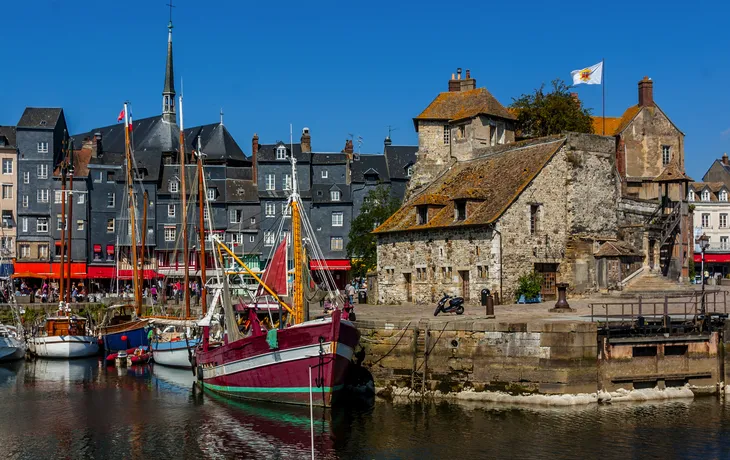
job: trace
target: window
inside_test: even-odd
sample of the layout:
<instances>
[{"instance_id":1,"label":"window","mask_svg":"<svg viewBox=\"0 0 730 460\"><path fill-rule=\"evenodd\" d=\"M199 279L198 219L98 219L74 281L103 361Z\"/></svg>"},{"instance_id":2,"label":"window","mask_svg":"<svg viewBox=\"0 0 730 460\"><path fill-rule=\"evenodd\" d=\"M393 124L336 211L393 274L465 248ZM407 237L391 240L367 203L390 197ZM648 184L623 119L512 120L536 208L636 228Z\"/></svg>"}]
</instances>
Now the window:
<instances>
[{"instance_id":1,"label":"window","mask_svg":"<svg viewBox=\"0 0 730 460\"><path fill-rule=\"evenodd\" d=\"M328 170L322 170L321 173L321 178L323 179L327 179L328 177Z\"/></svg>"},{"instance_id":2,"label":"window","mask_svg":"<svg viewBox=\"0 0 730 460\"><path fill-rule=\"evenodd\" d=\"M204 221L209 219L209 214L208 207L204 207L203 212Z\"/></svg>"},{"instance_id":3,"label":"window","mask_svg":"<svg viewBox=\"0 0 730 460\"><path fill-rule=\"evenodd\" d=\"M287 204L289 203L282 203L282 216L286 217L290 217L291 215L291 207Z\"/></svg>"},{"instance_id":4,"label":"window","mask_svg":"<svg viewBox=\"0 0 730 460\"><path fill-rule=\"evenodd\" d=\"M330 197L331 201L340 201L341 193L339 190L333 190L331 191L330 192Z\"/></svg>"},{"instance_id":5,"label":"window","mask_svg":"<svg viewBox=\"0 0 730 460\"><path fill-rule=\"evenodd\" d=\"M114 261L115 255L114 257L115 251L115 247L112 245L107 245L106 250L107 253L106 258L107 261Z\"/></svg>"},{"instance_id":6,"label":"window","mask_svg":"<svg viewBox=\"0 0 730 460\"><path fill-rule=\"evenodd\" d=\"M413 174L413 167L412 165L407 167L406 173L407 177L411 177Z\"/></svg>"},{"instance_id":7,"label":"window","mask_svg":"<svg viewBox=\"0 0 730 460\"><path fill-rule=\"evenodd\" d=\"M48 176L48 165L38 165L37 168L37 175L39 179L46 179Z\"/></svg>"},{"instance_id":8,"label":"window","mask_svg":"<svg viewBox=\"0 0 730 460\"><path fill-rule=\"evenodd\" d=\"M726 190L722 190L719 194L719 201L726 202L728 201L728 193Z\"/></svg>"},{"instance_id":9,"label":"window","mask_svg":"<svg viewBox=\"0 0 730 460\"><path fill-rule=\"evenodd\" d=\"M727 226L727 220L728 214L724 213L723 213L719 215L719 227L722 228L726 228Z\"/></svg>"},{"instance_id":10,"label":"window","mask_svg":"<svg viewBox=\"0 0 730 460\"><path fill-rule=\"evenodd\" d=\"M37 190L37 201L40 203L48 203L49 199L49 190L47 189L41 189Z\"/></svg>"},{"instance_id":11,"label":"window","mask_svg":"<svg viewBox=\"0 0 730 460\"><path fill-rule=\"evenodd\" d=\"M427 223L428 217L428 210L427 206L420 205L422 206L417 206L417 225L423 225Z\"/></svg>"},{"instance_id":12,"label":"window","mask_svg":"<svg viewBox=\"0 0 730 460\"><path fill-rule=\"evenodd\" d=\"M497 144L498 137L497 136L497 127L496 123L492 122L490 124L490 145L493 146Z\"/></svg>"},{"instance_id":13,"label":"window","mask_svg":"<svg viewBox=\"0 0 730 460\"><path fill-rule=\"evenodd\" d=\"M13 163L12 159L3 159L2 162L2 173L5 175L12 175L13 173Z\"/></svg>"},{"instance_id":14,"label":"window","mask_svg":"<svg viewBox=\"0 0 730 460\"><path fill-rule=\"evenodd\" d=\"M23 217L22 220L22 230L23 232L27 232L28 230L28 219L27 217Z\"/></svg>"},{"instance_id":15,"label":"window","mask_svg":"<svg viewBox=\"0 0 730 460\"><path fill-rule=\"evenodd\" d=\"M26 195L25 194L22 198L22 207L27 208L29 205L29 197Z\"/></svg>"},{"instance_id":16,"label":"window","mask_svg":"<svg viewBox=\"0 0 730 460\"><path fill-rule=\"evenodd\" d=\"M273 232L267 231L264 235L264 246L268 246L269 247L274 246L275 242L275 236Z\"/></svg>"},{"instance_id":17,"label":"window","mask_svg":"<svg viewBox=\"0 0 730 460\"><path fill-rule=\"evenodd\" d=\"M30 182L30 172L27 172L27 171L23 173L23 183L25 184L29 184Z\"/></svg>"},{"instance_id":18,"label":"window","mask_svg":"<svg viewBox=\"0 0 730 460\"><path fill-rule=\"evenodd\" d=\"M165 228L164 231L164 237L166 242L174 242L176 237L176 229L174 228Z\"/></svg>"},{"instance_id":19,"label":"window","mask_svg":"<svg viewBox=\"0 0 730 460\"><path fill-rule=\"evenodd\" d=\"M462 124L462 125L457 126L456 137L457 140L464 139L465 137L465 125Z\"/></svg>"},{"instance_id":20,"label":"window","mask_svg":"<svg viewBox=\"0 0 730 460\"><path fill-rule=\"evenodd\" d=\"M332 212L332 219L331 217L333 227L342 227L343 225L343 212Z\"/></svg>"},{"instance_id":21,"label":"window","mask_svg":"<svg viewBox=\"0 0 730 460\"><path fill-rule=\"evenodd\" d=\"M341 237L331 237L330 240L330 249L333 251L342 251L343 249L343 238Z\"/></svg>"},{"instance_id":22,"label":"window","mask_svg":"<svg viewBox=\"0 0 730 460\"><path fill-rule=\"evenodd\" d=\"M419 281L426 281L426 268L418 267L416 269L416 280Z\"/></svg>"},{"instance_id":23,"label":"window","mask_svg":"<svg viewBox=\"0 0 730 460\"><path fill-rule=\"evenodd\" d=\"M449 145L450 143L450 129L449 125L444 125L443 128L443 144L445 145Z\"/></svg>"},{"instance_id":24,"label":"window","mask_svg":"<svg viewBox=\"0 0 730 460\"><path fill-rule=\"evenodd\" d=\"M662 164L665 166L669 164L671 160L671 146L666 145L662 145L661 147L662 151Z\"/></svg>"},{"instance_id":25,"label":"window","mask_svg":"<svg viewBox=\"0 0 730 460\"><path fill-rule=\"evenodd\" d=\"M2 213L2 226L5 228L12 228L13 218L13 212L10 210L3 210Z\"/></svg>"},{"instance_id":26,"label":"window","mask_svg":"<svg viewBox=\"0 0 730 460\"><path fill-rule=\"evenodd\" d=\"M107 207L115 207L115 193L113 192L108 192L107 195Z\"/></svg>"},{"instance_id":27,"label":"window","mask_svg":"<svg viewBox=\"0 0 730 460\"><path fill-rule=\"evenodd\" d=\"M230 213L230 223L240 223L242 218L242 212L241 210L237 210L233 209L235 210L230 210L229 215Z\"/></svg>"},{"instance_id":28,"label":"window","mask_svg":"<svg viewBox=\"0 0 730 460\"><path fill-rule=\"evenodd\" d=\"M2 198L5 199L12 199L13 197L13 186L10 184L2 184Z\"/></svg>"},{"instance_id":29,"label":"window","mask_svg":"<svg viewBox=\"0 0 730 460\"><path fill-rule=\"evenodd\" d=\"M112 171L108 171L106 174L106 181L109 182L114 182L114 172Z\"/></svg>"},{"instance_id":30,"label":"window","mask_svg":"<svg viewBox=\"0 0 730 460\"><path fill-rule=\"evenodd\" d=\"M167 213L168 217L175 217L176 215L176 206L173 204L168 204L168 208Z\"/></svg>"},{"instance_id":31,"label":"window","mask_svg":"<svg viewBox=\"0 0 730 460\"><path fill-rule=\"evenodd\" d=\"M466 201L461 200L455 202L455 220L460 221L466 220Z\"/></svg>"},{"instance_id":32,"label":"window","mask_svg":"<svg viewBox=\"0 0 730 460\"><path fill-rule=\"evenodd\" d=\"M62 230L60 229L66 230L67 228L67 222L64 221L59 215L57 218L57 230Z\"/></svg>"},{"instance_id":33,"label":"window","mask_svg":"<svg viewBox=\"0 0 730 460\"><path fill-rule=\"evenodd\" d=\"M38 254L40 259L47 259L49 256L49 248L47 244L42 244L38 246Z\"/></svg>"},{"instance_id":34,"label":"window","mask_svg":"<svg viewBox=\"0 0 730 460\"><path fill-rule=\"evenodd\" d=\"M689 190L688 195L688 201L692 202L695 201L695 194L694 190Z\"/></svg>"},{"instance_id":35,"label":"window","mask_svg":"<svg viewBox=\"0 0 730 460\"><path fill-rule=\"evenodd\" d=\"M501 123L497 123L497 143L500 144L504 144L505 142L505 127L504 123L499 122Z\"/></svg>"},{"instance_id":36,"label":"window","mask_svg":"<svg viewBox=\"0 0 730 460\"><path fill-rule=\"evenodd\" d=\"M113 219L108 219L106 229L107 233L114 233L115 231L115 220Z\"/></svg>"},{"instance_id":37,"label":"window","mask_svg":"<svg viewBox=\"0 0 730 460\"><path fill-rule=\"evenodd\" d=\"M488 271L487 267L482 265L478 265L477 268L477 275L479 279L484 279L488 278Z\"/></svg>"},{"instance_id":38,"label":"window","mask_svg":"<svg viewBox=\"0 0 730 460\"><path fill-rule=\"evenodd\" d=\"M251 217L250 219L250 223L253 224L257 223L256 222L256 217Z\"/></svg>"},{"instance_id":39,"label":"window","mask_svg":"<svg viewBox=\"0 0 730 460\"><path fill-rule=\"evenodd\" d=\"M530 204L530 233L533 235L537 234L541 229L540 222L540 211L541 205L537 204Z\"/></svg>"},{"instance_id":40,"label":"window","mask_svg":"<svg viewBox=\"0 0 730 460\"><path fill-rule=\"evenodd\" d=\"M720 245L721 249L728 249L729 245L728 244L728 237L726 236L721 236L720 239Z\"/></svg>"},{"instance_id":41,"label":"window","mask_svg":"<svg viewBox=\"0 0 730 460\"><path fill-rule=\"evenodd\" d=\"M76 225L77 223L77 231L83 231L84 229L84 221L82 220L77 220Z\"/></svg>"},{"instance_id":42,"label":"window","mask_svg":"<svg viewBox=\"0 0 730 460\"><path fill-rule=\"evenodd\" d=\"M19 245L20 249L20 257L22 258L26 258L30 257L30 245L28 244L21 244Z\"/></svg>"},{"instance_id":43,"label":"window","mask_svg":"<svg viewBox=\"0 0 730 460\"><path fill-rule=\"evenodd\" d=\"M54 203L57 204L61 203L62 201L62 191L58 190L54 191Z\"/></svg>"},{"instance_id":44,"label":"window","mask_svg":"<svg viewBox=\"0 0 730 460\"><path fill-rule=\"evenodd\" d=\"M281 233L280 242L282 242L286 240L287 244L287 246L291 246L291 241L290 232L286 231Z\"/></svg>"},{"instance_id":45,"label":"window","mask_svg":"<svg viewBox=\"0 0 730 460\"><path fill-rule=\"evenodd\" d=\"M702 190L701 199L703 201L710 201L710 193L708 190L704 190L703 192Z\"/></svg>"},{"instance_id":46,"label":"window","mask_svg":"<svg viewBox=\"0 0 730 460\"><path fill-rule=\"evenodd\" d=\"M179 182L175 180L171 180L169 184L169 192L172 193L178 193L179 191Z\"/></svg>"},{"instance_id":47,"label":"window","mask_svg":"<svg viewBox=\"0 0 730 460\"><path fill-rule=\"evenodd\" d=\"M97 175L95 174L94 182L97 183L101 183L103 178L103 172L101 171L97 173L99 174Z\"/></svg>"},{"instance_id":48,"label":"window","mask_svg":"<svg viewBox=\"0 0 730 460\"><path fill-rule=\"evenodd\" d=\"M266 217L275 217L275 203L271 202L267 202L265 206L265 213Z\"/></svg>"},{"instance_id":49,"label":"window","mask_svg":"<svg viewBox=\"0 0 730 460\"><path fill-rule=\"evenodd\" d=\"M95 245L94 244L93 256L93 260L96 261L100 261L102 260L102 256L100 244L98 247Z\"/></svg>"},{"instance_id":50,"label":"window","mask_svg":"<svg viewBox=\"0 0 730 460\"><path fill-rule=\"evenodd\" d=\"M48 142L38 142L37 145L37 149L38 153L48 153L49 151L49 146Z\"/></svg>"},{"instance_id":51,"label":"window","mask_svg":"<svg viewBox=\"0 0 730 460\"><path fill-rule=\"evenodd\" d=\"M78 198L78 204L84 204L85 202L85 193L79 193Z\"/></svg>"},{"instance_id":52,"label":"window","mask_svg":"<svg viewBox=\"0 0 730 460\"><path fill-rule=\"evenodd\" d=\"M710 226L710 214L708 213L703 213L701 216L701 226L704 228L709 228Z\"/></svg>"},{"instance_id":53,"label":"window","mask_svg":"<svg viewBox=\"0 0 730 460\"><path fill-rule=\"evenodd\" d=\"M12 242L12 237L6 237L4 236L0 238L0 248L5 250L9 250L13 247Z\"/></svg>"},{"instance_id":54,"label":"window","mask_svg":"<svg viewBox=\"0 0 730 460\"><path fill-rule=\"evenodd\" d=\"M38 218L37 221L37 232L41 233L45 233L48 232L48 219L46 218Z\"/></svg>"},{"instance_id":55,"label":"window","mask_svg":"<svg viewBox=\"0 0 730 460\"><path fill-rule=\"evenodd\" d=\"M255 237L254 235L250 235L249 237L249 241L250 243L254 243L255 241Z\"/></svg>"},{"instance_id":56,"label":"window","mask_svg":"<svg viewBox=\"0 0 730 460\"><path fill-rule=\"evenodd\" d=\"M444 283L451 283L452 281L452 268L450 267L442 267L441 270L442 279Z\"/></svg>"},{"instance_id":57,"label":"window","mask_svg":"<svg viewBox=\"0 0 730 460\"><path fill-rule=\"evenodd\" d=\"M208 188L207 191L207 197L209 201L215 201L217 196L216 189L214 188Z\"/></svg>"},{"instance_id":58,"label":"window","mask_svg":"<svg viewBox=\"0 0 730 460\"><path fill-rule=\"evenodd\" d=\"M290 174L284 174L284 182L283 180L284 186L283 190L291 190L292 188L292 178Z\"/></svg>"},{"instance_id":59,"label":"window","mask_svg":"<svg viewBox=\"0 0 730 460\"><path fill-rule=\"evenodd\" d=\"M265 178L265 182L266 190L275 190L275 175L273 174L266 174Z\"/></svg>"},{"instance_id":60,"label":"window","mask_svg":"<svg viewBox=\"0 0 730 460\"><path fill-rule=\"evenodd\" d=\"M286 148L282 146L280 146L277 148L276 155L276 159L279 160L285 160L287 156L286 155Z\"/></svg>"}]
</instances>

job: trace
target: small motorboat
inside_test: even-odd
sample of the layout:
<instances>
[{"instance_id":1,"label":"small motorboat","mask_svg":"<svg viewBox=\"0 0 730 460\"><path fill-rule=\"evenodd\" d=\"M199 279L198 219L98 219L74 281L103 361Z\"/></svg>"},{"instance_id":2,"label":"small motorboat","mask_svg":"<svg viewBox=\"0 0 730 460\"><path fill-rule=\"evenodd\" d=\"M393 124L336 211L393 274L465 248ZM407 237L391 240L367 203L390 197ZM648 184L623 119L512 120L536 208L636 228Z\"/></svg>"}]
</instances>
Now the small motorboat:
<instances>
[{"instance_id":1,"label":"small motorboat","mask_svg":"<svg viewBox=\"0 0 730 460\"><path fill-rule=\"evenodd\" d=\"M0 324L0 362L7 362L21 359L25 356L26 350L26 346L19 335L17 329L14 327Z\"/></svg>"},{"instance_id":2,"label":"small motorboat","mask_svg":"<svg viewBox=\"0 0 730 460\"><path fill-rule=\"evenodd\" d=\"M114 365L116 359L122 355L121 357L125 359L126 362L126 358L129 354L133 354L135 352L136 348L133 347L126 350L121 350L117 352L111 353L106 356L106 361L108 365Z\"/></svg>"},{"instance_id":3,"label":"small motorboat","mask_svg":"<svg viewBox=\"0 0 730 460\"><path fill-rule=\"evenodd\" d=\"M140 346L135 349L132 354L127 354L127 364L128 366L145 364L149 363L152 358L152 354L148 346Z\"/></svg>"}]
</instances>

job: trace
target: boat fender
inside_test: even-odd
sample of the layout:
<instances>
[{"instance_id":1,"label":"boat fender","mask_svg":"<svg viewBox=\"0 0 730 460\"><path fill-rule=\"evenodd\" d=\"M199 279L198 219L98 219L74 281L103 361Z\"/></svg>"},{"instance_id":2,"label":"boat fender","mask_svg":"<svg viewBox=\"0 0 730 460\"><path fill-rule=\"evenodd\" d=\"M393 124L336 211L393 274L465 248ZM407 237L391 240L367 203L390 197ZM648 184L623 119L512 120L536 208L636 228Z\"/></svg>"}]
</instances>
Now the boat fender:
<instances>
[{"instance_id":1,"label":"boat fender","mask_svg":"<svg viewBox=\"0 0 730 460\"><path fill-rule=\"evenodd\" d=\"M277 329L269 329L266 336L266 341L268 344L271 350L279 349L278 348L278 347Z\"/></svg>"}]
</instances>

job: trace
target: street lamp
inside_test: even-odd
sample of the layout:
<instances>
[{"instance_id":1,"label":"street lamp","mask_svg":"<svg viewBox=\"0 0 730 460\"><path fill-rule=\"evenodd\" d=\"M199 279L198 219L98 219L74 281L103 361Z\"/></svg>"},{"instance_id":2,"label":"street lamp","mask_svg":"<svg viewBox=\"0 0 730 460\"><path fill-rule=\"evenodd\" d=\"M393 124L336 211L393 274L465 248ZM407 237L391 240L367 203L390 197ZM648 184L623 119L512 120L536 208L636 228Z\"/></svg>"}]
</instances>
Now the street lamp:
<instances>
[{"instance_id":1,"label":"street lamp","mask_svg":"<svg viewBox=\"0 0 730 460\"><path fill-rule=\"evenodd\" d=\"M706 249L711 245L709 243L710 239L704 232L697 240L698 245L699 244L701 252L701 278L702 286L701 290L702 294L701 303L701 314L704 316L706 312L705 309L705 270L704 272L705 253Z\"/></svg>"}]
</instances>

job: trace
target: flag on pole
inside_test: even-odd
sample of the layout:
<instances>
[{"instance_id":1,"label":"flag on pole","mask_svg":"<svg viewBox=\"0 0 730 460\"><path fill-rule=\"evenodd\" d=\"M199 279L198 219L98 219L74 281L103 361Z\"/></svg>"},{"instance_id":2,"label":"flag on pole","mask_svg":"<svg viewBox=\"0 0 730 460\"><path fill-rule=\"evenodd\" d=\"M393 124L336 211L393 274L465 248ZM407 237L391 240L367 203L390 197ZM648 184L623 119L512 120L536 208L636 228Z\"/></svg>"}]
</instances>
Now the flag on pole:
<instances>
[{"instance_id":1,"label":"flag on pole","mask_svg":"<svg viewBox=\"0 0 730 460\"><path fill-rule=\"evenodd\" d=\"M132 114L131 109L128 109L128 129L131 133L133 129Z\"/></svg>"},{"instance_id":2,"label":"flag on pole","mask_svg":"<svg viewBox=\"0 0 730 460\"><path fill-rule=\"evenodd\" d=\"M118 117L117 122L124 120L125 126L126 129L131 132L133 128L132 116L131 109L128 108L127 104L125 104L120 113Z\"/></svg>"},{"instance_id":3,"label":"flag on pole","mask_svg":"<svg viewBox=\"0 0 730 460\"><path fill-rule=\"evenodd\" d=\"M121 122L123 119L124 121L125 113L124 107L120 112L118 116L117 122Z\"/></svg>"},{"instance_id":4,"label":"flag on pole","mask_svg":"<svg viewBox=\"0 0 730 460\"><path fill-rule=\"evenodd\" d=\"M597 64L586 68L572 71L571 74L573 81L573 85L584 84L602 84L603 66L603 60Z\"/></svg>"}]
</instances>

